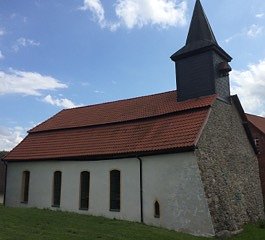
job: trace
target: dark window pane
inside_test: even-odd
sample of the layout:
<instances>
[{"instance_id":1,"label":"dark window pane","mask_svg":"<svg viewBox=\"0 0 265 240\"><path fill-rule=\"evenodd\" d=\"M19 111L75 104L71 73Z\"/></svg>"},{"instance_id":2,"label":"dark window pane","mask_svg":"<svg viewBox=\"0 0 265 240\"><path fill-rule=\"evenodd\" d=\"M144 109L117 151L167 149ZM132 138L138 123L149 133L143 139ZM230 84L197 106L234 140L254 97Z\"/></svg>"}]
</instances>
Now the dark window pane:
<instances>
[{"instance_id":1,"label":"dark window pane","mask_svg":"<svg viewBox=\"0 0 265 240\"><path fill-rule=\"evenodd\" d=\"M80 209L88 209L89 205L89 193L90 177L90 173L85 171L81 173L80 182Z\"/></svg>"},{"instance_id":2,"label":"dark window pane","mask_svg":"<svg viewBox=\"0 0 265 240\"><path fill-rule=\"evenodd\" d=\"M110 210L119 211L120 209L120 171L116 170L114 170L110 172Z\"/></svg>"},{"instance_id":3,"label":"dark window pane","mask_svg":"<svg viewBox=\"0 0 265 240\"><path fill-rule=\"evenodd\" d=\"M154 207L155 212L154 215L155 218L159 218L160 216L160 207L158 202L156 200Z\"/></svg>"},{"instance_id":4,"label":"dark window pane","mask_svg":"<svg viewBox=\"0 0 265 240\"><path fill-rule=\"evenodd\" d=\"M53 195L53 206L58 206L56 207L60 206L61 192L61 175L62 175L60 171L56 171L54 174L54 178Z\"/></svg>"},{"instance_id":5,"label":"dark window pane","mask_svg":"<svg viewBox=\"0 0 265 240\"><path fill-rule=\"evenodd\" d=\"M22 202L26 203L28 202L29 188L30 173L29 171L25 171L23 172L22 181Z\"/></svg>"}]
</instances>

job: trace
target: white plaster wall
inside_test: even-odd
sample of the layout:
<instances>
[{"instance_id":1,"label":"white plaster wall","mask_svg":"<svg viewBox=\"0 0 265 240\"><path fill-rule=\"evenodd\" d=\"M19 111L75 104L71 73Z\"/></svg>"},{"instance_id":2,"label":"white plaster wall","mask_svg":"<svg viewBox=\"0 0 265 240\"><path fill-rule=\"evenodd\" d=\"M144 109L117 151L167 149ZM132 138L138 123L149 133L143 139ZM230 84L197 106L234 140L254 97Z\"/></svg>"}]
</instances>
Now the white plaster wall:
<instances>
[{"instance_id":1,"label":"white plaster wall","mask_svg":"<svg viewBox=\"0 0 265 240\"><path fill-rule=\"evenodd\" d=\"M34 162L12 163L8 163L6 202L6 206L19 207L21 206L26 207L51 208L52 203L53 175L54 171L62 171L61 201L60 210L64 210L112 218L136 221L140 221L140 184L139 159L126 159L126 161L122 160L93 161L75 162L71 161L63 162ZM120 212L113 212L109 211L109 172L114 169L121 170L121 208ZM79 210L79 202L80 174L83 171L90 171L90 188L89 211ZM22 173L26 170L30 171L30 176L29 199L28 204L20 203L21 199L21 189Z\"/></svg>"},{"instance_id":2,"label":"white plaster wall","mask_svg":"<svg viewBox=\"0 0 265 240\"><path fill-rule=\"evenodd\" d=\"M205 196L204 191L196 158L194 153L181 153L177 154L163 155L142 158L143 160L143 178L144 222L149 225L159 226L179 231L188 232L197 235L202 235L209 236L214 235L214 231L209 210ZM154 204L156 200L160 203L160 218L154 218Z\"/></svg>"},{"instance_id":3,"label":"white plaster wall","mask_svg":"<svg viewBox=\"0 0 265 240\"><path fill-rule=\"evenodd\" d=\"M128 159L99 161L71 161L61 162L57 161L47 162L32 162L8 163L6 202L6 206L18 207L22 206L27 207L51 208L52 200L52 195L53 173L56 171L62 171L61 205L59 209L70 211L94 215L140 222L141 218L140 213L140 167L138 158L132 158ZM214 233L208 208L204 194L196 159L193 153L181 153L175 154L143 157L143 203L144 223L148 224L191 233L197 235L213 235ZM109 172L114 169L121 170L121 212L109 212ZM79 210L79 199L80 173L83 171L90 171L90 190L89 211L84 211ZM26 170L30 171L30 176L29 199L28 204L20 203L21 197L21 189L22 173ZM161 215L159 219L154 217L154 203L157 199L160 204L160 211Z\"/></svg>"}]
</instances>

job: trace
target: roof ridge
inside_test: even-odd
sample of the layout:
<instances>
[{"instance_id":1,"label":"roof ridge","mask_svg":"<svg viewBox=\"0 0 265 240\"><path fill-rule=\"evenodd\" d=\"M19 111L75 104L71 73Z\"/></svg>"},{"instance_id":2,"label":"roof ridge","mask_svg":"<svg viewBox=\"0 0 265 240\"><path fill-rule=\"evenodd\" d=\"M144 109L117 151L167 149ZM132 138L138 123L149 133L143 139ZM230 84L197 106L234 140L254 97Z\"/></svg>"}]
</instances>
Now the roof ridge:
<instances>
[{"instance_id":1,"label":"roof ridge","mask_svg":"<svg viewBox=\"0 0 265 240\"><path fill-rule=\"evenodd\" d=\"M107 102L91 104L92 105L88 105L76 107L65 109L61 110L63 111L67 111L74 110L82 108L87 108L97 106L110 104L120 102L128 101L142 98L149 97L157 95L161 95L166 94L173 92L178 92L175 90L171 90L169 91L163 92L150 94L150 95L139 96L130 98L115 100Z\"/></svg>"}]
</instances>

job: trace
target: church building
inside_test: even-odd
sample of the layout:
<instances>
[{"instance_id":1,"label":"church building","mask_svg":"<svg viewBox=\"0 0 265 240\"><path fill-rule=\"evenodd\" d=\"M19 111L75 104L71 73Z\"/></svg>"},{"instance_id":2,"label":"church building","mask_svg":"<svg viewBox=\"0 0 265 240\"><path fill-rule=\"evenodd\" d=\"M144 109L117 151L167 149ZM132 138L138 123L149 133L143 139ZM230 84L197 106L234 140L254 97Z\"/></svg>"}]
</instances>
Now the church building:
<instances>
[{"instance_id":1,"label":"church building","mask_svg":"<svg viewBox=\"0 0 265 240\"><path fill-rule=\"evenodd\" d=\"M55 209L111 218L133 221L203 236L212 236L224 230L235 231L242 228L243 224L264 218L263 203L256 148L245 120L245 114L237 96L230 96L229 75L231 57L219 46L199 0L196 0L195 6L185 46L171 56L176 68L176 76L177 90L141 97L63 110L29 131L25 139L10 152L4 159L7 165L7 171L5 197L5 205L11 207L31 207Z\"/></svg>"}]
</instances>

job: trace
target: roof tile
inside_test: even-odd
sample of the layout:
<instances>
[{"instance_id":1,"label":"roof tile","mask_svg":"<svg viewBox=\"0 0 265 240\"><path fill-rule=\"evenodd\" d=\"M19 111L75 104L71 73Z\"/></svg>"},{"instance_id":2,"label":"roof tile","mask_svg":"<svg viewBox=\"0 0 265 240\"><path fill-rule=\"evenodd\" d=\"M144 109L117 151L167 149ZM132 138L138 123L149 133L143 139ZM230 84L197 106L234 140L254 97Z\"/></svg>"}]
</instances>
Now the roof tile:
<instances>
[{"instance_id":1,"label":"roof tile","mask_svg":"<svg viewBox=\"0 0 265 240\"><path fill-rule=\"evenodd\" d=\"M265 118L263 117L253 115L249 114L246 114L248 121L252 123L255 126L261 131L265 134Z\"/></svg>"},{"instance_id":2,"label":"roof tile","mask_svg":"<svg viewBox=\"0 0 265 240\"><path fill-rule=\"evenodd\" d=\"M147 96L124 100L76 108L63 110L51 118L32 129L30 132L46 131L48 130L72 128L78 127L91 126L113 123L128 121L139 119L152 117L174 112L203 107L211 105L216 96L214 95L181 102L177 102L177 91L171 91L164 93L156 94Z\"/></svg>"},{"instance_id":3,"label":"roof tile","mask_svg":"<svg viewBox=\"0 0 265 240\"><path fill-rule=\"evenodd\" d=\"M157 118L143 119L132 122L98 126L99 127L76 128L65 130L40 132L36 133L30 133L6 158L6 160L15 160L52 159L68 157L82 157L120 155L118 154L151 152L185 148L193 146L197 135L200 130L207 115L209 109L199 109L194 111L188 112L181 114L164 115Z\"/></svg>"},{"instance_id":4,"label":"roof tile","mask_svg":"<svg viewBox=\"0 0 265 240\"><path fill-rule=\"evenodd\" d=\"M53 117L31 130L26 138L6 156L5 160L10 161L42 160L46 159L75 158L101 158L113 156L140 154L148 152L157 152L174 151L193 147L207 117L210 107L216 98L215 95L177 103L175 91L165 93L114 102L61 111Z\"/></svg>"}]
</instances>

